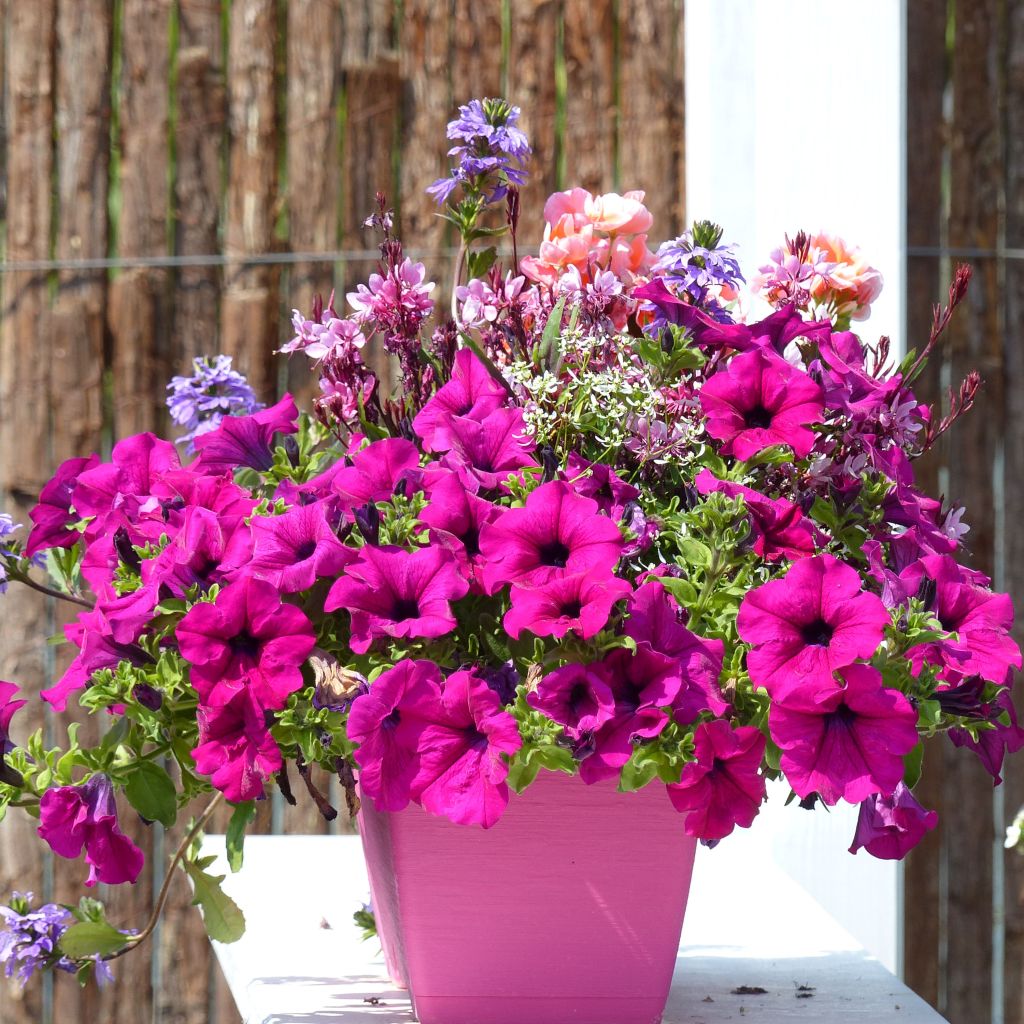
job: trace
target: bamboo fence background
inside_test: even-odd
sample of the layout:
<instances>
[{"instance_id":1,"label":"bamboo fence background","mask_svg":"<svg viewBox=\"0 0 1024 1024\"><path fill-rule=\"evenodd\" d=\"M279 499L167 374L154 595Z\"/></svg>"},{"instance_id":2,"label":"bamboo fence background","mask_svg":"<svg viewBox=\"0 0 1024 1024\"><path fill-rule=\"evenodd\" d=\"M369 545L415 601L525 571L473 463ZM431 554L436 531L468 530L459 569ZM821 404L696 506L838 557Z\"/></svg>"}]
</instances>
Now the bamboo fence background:
<instances>
[{"instance_id":1,"label":"bamboo fence background","mask_svg":"<svg viewBox=\"0 0 1024 1024\"><path fill-rule=\"evenodd\" d=\"M140 430L166 430L163 386L196 355L228 352L267 399L287 388L300 395L310 393L309 369L271 354L286 336L290 308L307 308L313 292L353 286L372 270L374 237L362 225L378 188L390 196L411 249L422 252L441 286L450 276L450 236L423 189L446 166L444 128L456 104L478 95L506 95L519 105L536 153L534 178L523 198L522 247L539 240L543 199L557 187L646 188L658 239L679 233L683 208L683 0L660 0L636 5L607 0L0 0L0 194L4 263L0 284L0 506L21 521L57 463L75 454L109 451L112 440ZM227 1024L238 1017L221 983L186 886L178 883L152 951L118 961L116 987L81 991L67 976L20 990L0 981L0 1019L6 1024L94 1021L98 1024ZM63 623L64 610L21 593L3 605L0 621L0 676L34 690L59 671L65 653L44 643ZM30 822L13 814L0 831L0 897L15 888L70 901L84 876L80 866L42 856ZM136 886L100 892L116 922L137 927L146 919L172 837L137 823L130 831L151 857L152 870ZM323 831L316 808L269 800L260 817L266 830ZM317 870L330 885L331 865L295 864L295 871ZM42 725L43 715L26 709L24 725Z\"/></svg>"}]
</instances>

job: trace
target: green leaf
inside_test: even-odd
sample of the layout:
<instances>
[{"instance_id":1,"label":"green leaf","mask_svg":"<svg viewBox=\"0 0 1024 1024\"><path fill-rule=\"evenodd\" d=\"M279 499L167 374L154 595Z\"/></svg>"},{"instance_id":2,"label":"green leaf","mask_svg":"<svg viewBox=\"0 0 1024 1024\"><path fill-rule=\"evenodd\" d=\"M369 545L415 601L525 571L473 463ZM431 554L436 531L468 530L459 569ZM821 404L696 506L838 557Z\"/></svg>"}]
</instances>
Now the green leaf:
<instances>
[{"instance_id":1,"label":"green leaf","mask_svg":"<svg viewBox=\"0 0 1024 1024\"><path fill-rule=\"evenodd\" d=\"M919 742L904 758L904 783L908 789L913 789L920 779L923 765L924 747L923 742Z\"/></svg>"},{"instance_id":2,"label":"green leaf","mask_svg":"<svg viewBox=\"0 0 1024 1024\"><path fill-rule=\"evenodd\" d=\"M226 835L226 851L229 867L233 873L238 871L243 865L243 848L246 829L256 815L255 803L251 801L236 806L227 828Z\"/></svg>"},{"instance_id":3,"label":"green leaf","mask_svg":"<svg viewBox=\"0 0 1024 1024\"><path fill-rule=\"evenodd\" d=\"M487 274L496 259L497 251L494 246L480 251L471 251L467 253L467 270L470 278L482 278Z\"/></svg>"},{"instance_id":4,"label":"green leaf","mask_svg":"<svg viewBox=\"0 0 1024 1024\"><path fill-rule=\"evenodd\" d=\"M654 779L658 773L658 763L654 758L638 757L635 751L629 762L623 767L620 777L619 792L631 792L641 789Z\"/></svg>"},{"instance_id":5,"label":"green leaf","mask_svg":"<svg viewBox=\"0 0 1024 1024\"><path fill-rule=\"evenodd\" d=\"M86 922L73 925L64 933L60 940L60 947L63 953L73 961L97 955L103 956L114 953L122 949L128 944L129 936L105 922Z\"/></svg>"},{"instance_id":6,"label":"green leaf","mask_svg":"<svg viewBox=\"0 0 1024 1024\"><path fill-rule=\"evenodd\" d=\"M517 760L511 766L507 779L507 783L514 792L520 793L535 780L541 767L539 759L534 758L527 760Z\"/></svg>"},{"instance_id":7,"label":"green leaf","mask_svg":"<svg viewBox=\"0 0 1024 1024\"><path fill-rule=\"evenodd\" d=\"M158 821L166 827L174 826L177 815L177 794L175 785L166 771L157 763L150 761L139 761L133 767L125 783L125 795L134 808L147 820Z\"/></svg>"},{"instance_id":8,"label":"green leaf","mask_svg":"<svg viewBox=\"0 0 1024 1024\"><path fill-rule=\"evenodd\" d=\"M550 366L553 362L552 356L561 332L562 320L566 297L562 296L555 304L551 311L542 334L538 355L540 366Z\"/></svg>"},{"instance_id":9,"label":"green leaf","mask_svg":"<svg viewBox=\"0 0 1024 1024\"><path fill-rule=\"evenodd\" d=\"M225 894L221 886L224 876L214 876L205 872L200 865L206 861L186 862L182 865L193 883L194 895L193 903L202 909L204 923L208 936L213 940L225 943L232 943L241 938L245 930L245 921L242 912L231 898Z\"/></svg>"}]
</instances>

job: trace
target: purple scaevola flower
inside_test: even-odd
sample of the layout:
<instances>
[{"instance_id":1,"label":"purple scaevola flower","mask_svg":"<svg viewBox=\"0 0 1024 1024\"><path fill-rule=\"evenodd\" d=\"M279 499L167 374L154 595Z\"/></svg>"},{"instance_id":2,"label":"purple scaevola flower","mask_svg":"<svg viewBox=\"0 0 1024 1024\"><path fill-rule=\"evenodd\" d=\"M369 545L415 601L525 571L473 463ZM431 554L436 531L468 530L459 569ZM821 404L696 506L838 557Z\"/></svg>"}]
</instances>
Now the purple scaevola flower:
<instances>
[{"instance_id":1,"label":"purple scaevola flower","mask_svg":"<svg viewBox=\"0 0 1024 1024\"><path fill-rule=\"evenodd\" d=\"M659 247L653 271L660 274L678 296L688 297L693 304L702 308L717 320L732 321L731 317L711 289L724 289L727 293L735 290L744 279L732 244L704 244L714 239L694 239L694 231L688 230L675 239L665 242Z\"/></svg>"},{"instance_id":2,"label":"purple scaevola flower","mask_svg":"<svg viewBox=\"0 0 1024 1024\"><path fill-rule=\"evenodd\" d=\"M191 455L195 450L193 443L195 438L216 428L226 416L251 414L264 407L257 399L255 392L243 375L232 368L231 356L219 355L212 357L198 357L193 360L193 374L189 376L173 376L167 387L168 392L167 405L173 422L186 429L187 433L177 442L187 445L187 450Z\"/></svg>"},{"instance_id":3,"label":"purple scaevola flower","mask_svg":"<svg viewBox=\"0 0 1024 1024\"><path fill-rule=\"evenodd\" d=\"M458 158L458 163L447 177L435 181L426 191L442 206L460 184L466 190L484 196L487 204L504 200L509 184L522 187L528 174L525 165L531 154L527 137L517 125L521 110L502 99L475 99L459 107L459 116L447 125L447 136L457 144L449 150L449 156Z\"/></svg>"}]
</instances>

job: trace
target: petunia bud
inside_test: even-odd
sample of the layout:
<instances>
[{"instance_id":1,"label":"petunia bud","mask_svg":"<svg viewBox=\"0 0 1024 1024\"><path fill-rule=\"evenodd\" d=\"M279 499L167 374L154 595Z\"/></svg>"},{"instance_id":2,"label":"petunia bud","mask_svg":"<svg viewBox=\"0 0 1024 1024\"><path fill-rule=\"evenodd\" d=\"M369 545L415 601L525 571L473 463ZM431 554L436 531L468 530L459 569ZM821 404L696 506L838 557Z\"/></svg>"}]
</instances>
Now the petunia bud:
<instances>
[{"instance_id":1,"label":"petunia bud","mask_svg":"<svg viewBox=\"0 0 1024 1024\"><path fill-rule=\"evenodd\" d=\"M542 482L546 483L553 481L556 477L559 467L558 459L554 448L549 444L544 444L539 447L537 452L543 471Z\"/></svg>"},{"instance_id":2,"label":"petunia bud","mask_svg":"<svg viewBox=\"0 0 1024 1024\"><path fill-rule=\"evenodd\" d=\"M300 461L300 453L298 443L293 435L287 435L284 440L284 449L290 463L293 468L298 468Z\"/></svg>"},{"instance_id":3,"label":"petunia bud","mask_svg":"<svg viewBox=\"0 0 1024 1024\"><path fill-rule=\"evenodd\" d=\"M353 515L356 525L366 542L375 546L379 544L380 515L375 503L369 502L355 509Z\"/></svg>"},{"instance_id":4,"label":"petunia bud","mask_svg":"<svg viewBox=\"0 0 1024 1024\"><path fill-rule=\"evenodd\" d=\"M925 610L931 610L934 604L937 594L937 584L935 580L929 577L924 577L921 581L916 596L921 603Z\"/></svg>"},{"instance_id":5,"label":"petunia bud","mask_svg":"<svg viewBox=\"0 0 1024 1024\"><path fill-rule=\"evenodd\" d=\"M126 529L122 526L115 531L114 540L114 547L121 562L132 572L138 572L141 568L141 558L132 544Z\"/></svg>"},{"instance_id":6,"label":"petunia bud","mask_svg":"<svg viewBox=\"0 0 1024 1024\"><path fill-rule=\"evenodd\" d=\"M151 711L156 712L161 708L163 701L163 696L157 689L146 683L138 683L133 687L132 694L133 698L141 705Z\"/></svg>"}]
</instances>

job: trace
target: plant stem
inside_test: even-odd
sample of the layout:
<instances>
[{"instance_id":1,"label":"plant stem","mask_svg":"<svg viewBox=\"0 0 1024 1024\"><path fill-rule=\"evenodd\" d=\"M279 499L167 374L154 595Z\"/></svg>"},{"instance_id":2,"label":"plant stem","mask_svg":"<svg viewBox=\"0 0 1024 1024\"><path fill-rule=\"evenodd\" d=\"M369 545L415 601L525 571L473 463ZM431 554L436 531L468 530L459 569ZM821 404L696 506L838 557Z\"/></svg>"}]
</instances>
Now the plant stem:
<instances>
[{"instance_id":1,"label":"plant stem","mask_svg":"<svg viewBox=\"0 0 1024 1024\"><path fill-rule=\"evenodd\" d=\"M201 833L204 826L223 799L223 793L217 793L201 814L193 826L182 840L173 856L159 892L150 917L145 926L138 934L130 937L125 947L118 951L103 957L104 960L113 960L138 947L153 933L159 921L177 867L196 837Z\"/></svg>"},{"instance_id":2,"label":"plant stem","mask_svg":"<svg viewBox=\"0 0 1024 1024\"><path fill-rule=\"evenodd\" d=\"M15 581L19 582L40 593L60 599L80 606L89 609L93 608L94 604L81 598L68 594L45 585L38 583L27 576L12 576L10 578Z\"/></svg>"}]
</instances>

